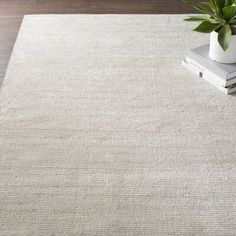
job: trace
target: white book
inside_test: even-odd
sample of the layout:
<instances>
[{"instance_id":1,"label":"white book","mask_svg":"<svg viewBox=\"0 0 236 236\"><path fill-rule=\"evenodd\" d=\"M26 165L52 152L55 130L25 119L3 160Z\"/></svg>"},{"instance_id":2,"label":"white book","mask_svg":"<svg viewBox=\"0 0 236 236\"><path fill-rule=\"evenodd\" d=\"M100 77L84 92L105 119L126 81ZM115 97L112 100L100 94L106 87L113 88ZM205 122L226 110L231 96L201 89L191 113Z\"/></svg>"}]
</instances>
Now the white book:
<instances>
[{"instance_id":1,"label":"white book","mask_svg":"<svg viewBox=\"0 0 236 236\"><path fill-rule=\"evenodd\" d=\"M210 71L221 78L226 81L234 79L236 79L236 63L226 64L217 62L213 60L209 57L209 44L205 45L203 45L199 47L193 49L189 51L188 56L190 58L197 62L203 67Z\"/></svg>"},{"instance_id":2,"label":"white book","mask_svg":"<svg viewBox=\"0 0 236 236\"><path fill-rule=\"evenodd\" d=\"M229 80L226 80L219 76L214 73L201 65L196 61L189 57L187 57L186 59L186 63L187 62L192 65L198 68L198 70L202 72L205 76L205 77L210 78L216 82L218 84L219 84L224 87L230 87L228 86L232 85L236 83L236 78L233 78Z\"/></svg>"},{"instance_id":3,"label":"white book","mask_svg":"<svg viewBox=\"0 0 236 236\"><path fill-rule=\"evenodd\" d=\"M226 94L228 94L228 95L233 93L236 92L236 84L232 85L228 87L225 87L218 83L213 79L211 77L207 77L207 74L203 71L197 67L193 64L187 62L185 58L183 61L182 59L182 65L184 66L195 74L202 78Z\"/></svg>"}]
</instances>

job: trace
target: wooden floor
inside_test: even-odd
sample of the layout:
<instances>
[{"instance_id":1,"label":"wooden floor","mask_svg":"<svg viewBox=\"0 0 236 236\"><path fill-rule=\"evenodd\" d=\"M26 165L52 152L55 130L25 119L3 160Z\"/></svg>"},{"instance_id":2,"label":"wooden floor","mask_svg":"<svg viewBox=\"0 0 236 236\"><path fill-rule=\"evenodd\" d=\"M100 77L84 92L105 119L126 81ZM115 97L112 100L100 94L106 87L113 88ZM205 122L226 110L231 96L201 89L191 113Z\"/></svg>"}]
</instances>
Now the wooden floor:
<instances>
[{"instance_id":1,"label":"wooden floor","mask_svg":"<svg viewBox=\"0 0 236 236\"><path fill-rule=\"evenodd\" d=\"M4 76L8 62L22 19L25 14L46 14L50 13L52 14L56 13L65 14L114 14L161 14L159 13L165 14L188 13L193 12L192 9L183 5L181 0L0 0L0 77Z\"/></svg>"}]
</instances>

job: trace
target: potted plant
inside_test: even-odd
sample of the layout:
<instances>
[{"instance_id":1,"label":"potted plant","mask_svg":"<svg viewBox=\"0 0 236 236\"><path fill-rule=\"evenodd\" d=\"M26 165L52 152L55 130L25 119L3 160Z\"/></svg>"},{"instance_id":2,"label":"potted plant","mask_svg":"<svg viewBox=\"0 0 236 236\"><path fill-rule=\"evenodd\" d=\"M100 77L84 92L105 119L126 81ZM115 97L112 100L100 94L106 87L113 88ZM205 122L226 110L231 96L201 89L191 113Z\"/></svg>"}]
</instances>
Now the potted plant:
<instances>
[{"instance_id":1,"label":"potted plant","mask_svg":"<svg viewBox=\"0 0 236 236\"><path fill-rule=\"evenodd\" d=\"M210 38L210 47L209 54L210 58L218 62L225 63L236 63L236 0L209 0L204 2L198 3L191 0L183 0L184 3L191 6L203 14L199 16L191 16L184 21L188 21L201 22L194 30L194 31L202 33L211 33Z\"/></svg>"}]
</instances>

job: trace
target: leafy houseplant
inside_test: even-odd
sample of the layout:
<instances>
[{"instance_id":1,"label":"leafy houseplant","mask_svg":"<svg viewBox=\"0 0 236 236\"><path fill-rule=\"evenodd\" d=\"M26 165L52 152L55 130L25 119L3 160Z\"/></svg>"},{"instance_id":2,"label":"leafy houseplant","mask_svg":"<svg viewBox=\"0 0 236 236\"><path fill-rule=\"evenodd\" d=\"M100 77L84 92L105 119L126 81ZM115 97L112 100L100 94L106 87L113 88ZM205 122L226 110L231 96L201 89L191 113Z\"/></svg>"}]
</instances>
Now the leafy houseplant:
<instances>
[{"instance_id":1,"label":"leafy houseplant","mask_svg":"<svg viewBox=\"0 0 236 236\"><path fill-rule=\"evenodd\" d=\"M194 31L202 33L211 33L210 54L209 54L211 58L217 61L225 63L231 63L236 62L236 0L210 0L203 2L198 3L192 0L183 0L184 3L194 8L204 14L199 16L192 16L184 20L186 21L201 22L194 30Z\"/></svg>"}]
</instances>

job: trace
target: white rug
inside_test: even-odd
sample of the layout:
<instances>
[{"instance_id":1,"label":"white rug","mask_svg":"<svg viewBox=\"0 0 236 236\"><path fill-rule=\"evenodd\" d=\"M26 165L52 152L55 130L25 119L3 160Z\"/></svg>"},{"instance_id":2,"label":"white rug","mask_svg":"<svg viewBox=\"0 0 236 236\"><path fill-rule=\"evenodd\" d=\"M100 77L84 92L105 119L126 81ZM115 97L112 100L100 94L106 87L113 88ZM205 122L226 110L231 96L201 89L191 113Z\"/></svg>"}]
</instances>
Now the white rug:
<instances>
[{"instance_id":1,"label":"white rug","mask_svg":"<svg viewBox=\"0 0 236 236\"><path fill-rule=\"evenodd\" d=\"M182 22L183 16L167 15L39 15L25 17L10 62L0 97L1 110L0 123L0 235L25 235L138 236L163 236L167 235L190 236L194 235L205 236L236 236L236 97L225 95L204 81L197 78L179 64L189 49L207 42L209 36L190 32L193 26Z\"/></svg>"}]
</instances>

